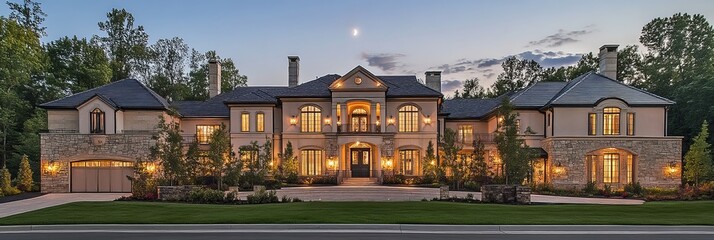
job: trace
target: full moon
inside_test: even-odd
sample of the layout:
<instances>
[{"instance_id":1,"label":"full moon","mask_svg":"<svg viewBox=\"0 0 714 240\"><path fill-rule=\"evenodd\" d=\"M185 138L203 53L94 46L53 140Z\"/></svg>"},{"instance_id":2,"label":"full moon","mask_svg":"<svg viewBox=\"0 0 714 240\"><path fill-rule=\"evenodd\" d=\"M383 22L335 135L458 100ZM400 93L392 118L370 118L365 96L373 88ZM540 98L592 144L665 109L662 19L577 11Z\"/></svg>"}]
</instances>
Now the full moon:
<instances>
[{"instance_id":1,"label":"full moon","mask_svg":"<svg viewBox=\"0 0 714 240\"><path fill-rule=\"evenodd\" d=\"M359 34L359 30L357 28L353 28L352 31L352 33L353 37L357 37Z\"/></svg>"}]
</instances>

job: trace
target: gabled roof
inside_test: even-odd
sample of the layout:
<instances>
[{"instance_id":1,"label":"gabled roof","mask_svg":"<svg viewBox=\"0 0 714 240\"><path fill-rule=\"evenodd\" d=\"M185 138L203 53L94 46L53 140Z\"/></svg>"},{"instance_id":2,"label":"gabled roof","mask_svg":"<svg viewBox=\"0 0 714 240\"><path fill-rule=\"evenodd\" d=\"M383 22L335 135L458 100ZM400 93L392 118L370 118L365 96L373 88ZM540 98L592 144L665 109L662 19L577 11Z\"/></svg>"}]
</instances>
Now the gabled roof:
<instances>
[{"instance_id":1,"label":"gabled roof","mask_svg":"<svg viewBox=\"0 0 714 240\"><path fill-rule=\"evenodd\" d=\"M144 85L135 79L124 79L66 97L39 105L41 107L47 109L75 109L92 98L98 97L108 104L117 109L150 109L163 110L168 109L169 105L166 100Z\"/></svg>"},{"instance_id":2,"label":"gabled roof","mask_svg":"<svg viewBox=\"0 0 714 240\"><path fill-rule=\"evenodd\" d=\"M277 104L277 100L276 95L288 89L288 87L273 87L268 86L264 87L239 87L229 92L225 92L205 101L175 101L172 104L183 117L229 117L230 114L229 109L226 104Z\"/></svg>"},{"instance_id":3,"label":"gabled roof","mask_svg":"<svg viewBox=\"0 0 714 240\"><path fill-rule=\"evenodd\" d=\"M539 108L545 106L568 82L539 82L515 93L511 98L511 102L515 107L520 108Z\"/></svg>"},{"instance_id":4,"label":"gabled roof","mask_svg":"<svg viewBox=\"0 0 714 240\"><path fill-rule=\"evenodd\" d=\"M480 119L487 116L492 112L497 109L503 99L500 96L499 98L481 99L452 99L444 101L442 107L442 114L447 114L446 119Z\"/></svg>"},{"instance_id":5,"label":"gabled roof","mask_svg":"<svg viewBox=\"0 0 714 240\"><path fill-rule=\"evenodd\" d=\"M606 99L619 99L631 106L662 106L675 104L675 102L665 98L628 85L600 74L593 72L588 72L567 83L544 107L553 106L593 106Z\"/></svg>"}]
</instances>

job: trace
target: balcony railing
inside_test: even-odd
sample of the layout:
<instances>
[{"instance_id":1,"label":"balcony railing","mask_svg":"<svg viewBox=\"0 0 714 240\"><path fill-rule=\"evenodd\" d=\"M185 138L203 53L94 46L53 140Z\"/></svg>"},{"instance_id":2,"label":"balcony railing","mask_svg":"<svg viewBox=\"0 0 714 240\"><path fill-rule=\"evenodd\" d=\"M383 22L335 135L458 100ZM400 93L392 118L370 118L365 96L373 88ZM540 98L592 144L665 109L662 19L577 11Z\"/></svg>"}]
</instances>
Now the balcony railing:
<instances>
[{"instance_id":1,"label":"balcony railing","mask_svg":"<svg viewBox=\"0 0 714 240\"><path fill-rule=\"evenodd\" d=\"M197 138L195 134L184 134L180 135L183 137L183 143L186 144L191 144L197 141Z\"/></svg>"},{"instance_id":2,"label":"balcony railing","mask_svg":"<svg viewBox=\"0 0 714 240\"><path fill-rule=\"evenodd\" d=\"M494 143L495 141L495 133L477 133L472 135L474 136L471 138L458 139L457 142L466 146L474 146L479 139L483 144L490 143Z\"/></svg>"},{"instance_id":3,"label":"balcony railing","mask_svg":"<svg viewBox=\"0 0 714 240\"><path fill-rule=\"evenodd\" d=\"M381 131L381 125L373 124L363 124L359 125L345 124L341 124L343 125L338 125L337 130L338 133L380 133Z\"/></svg>"}]
</instances>

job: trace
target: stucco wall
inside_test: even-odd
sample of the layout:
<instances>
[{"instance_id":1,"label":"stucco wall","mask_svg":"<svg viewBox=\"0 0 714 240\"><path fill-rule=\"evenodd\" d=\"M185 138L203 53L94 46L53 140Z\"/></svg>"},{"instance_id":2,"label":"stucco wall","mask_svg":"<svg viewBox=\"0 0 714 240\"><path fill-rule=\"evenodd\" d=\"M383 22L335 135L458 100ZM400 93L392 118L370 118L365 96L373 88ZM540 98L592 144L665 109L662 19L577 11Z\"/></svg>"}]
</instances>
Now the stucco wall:
<instances>
[{"instance_id":1,"label":"stucco wall","mask_svg":"<svg viewBox=\"0 0 714 240\"><path fill-rule=\"evenodd\" d=\"M155 129L158 124L160 120L160 116L165 112L161 111L135 110L128 110L124 111L120 111L124 113L123 114L124 125L123 123L124 130L134 131L141 130L151 130Z\"/></svg>"},{"instance_id":2,"label":"stucco wall","mask_svg":"<svg viewBox=\"0 0 714 240\"><path fill-rule=\"evenodd\" d=\"M79 116L77 110L71 109L73 110L47 110L48 118L48 129L53 130L62 130L79 131Z\"/></svg>"},{"instance_id":3,"label":"stucco wall","mask_svg":"<svg viewBox=\"0 0 714 240\"><path fill-rule=\"evenodd\" d=\"M620 116L620 135L626 136L627 132L627 113L635 113L635 132L634 136L643 137L656 137L665 136L665 107L632 107L621 101L616 99L609 99L601 102L596 106L592 107L558 107L554 108L555 113L554 117L555 131L555 136L588 136L588 113L596 113L597 119L597 128L596 135L601 136L603 132L603 108L608 107L617 107L621 109Z\"/></svg>"},{"instance_id":4,"label":"stucco wall","mask_svg":"<svg viewBox=\"0 0 714 240\"><path fill-rule=\"evenodd\" d=\"M115 120L115 110L110 106L105 103L99 98L95 97L77 108L78 113L79 133L86 134L90 134L90 112L97 108L104 112L105 120L105 134L114 134L116 129Z\"/></svg>"}]
</instances>

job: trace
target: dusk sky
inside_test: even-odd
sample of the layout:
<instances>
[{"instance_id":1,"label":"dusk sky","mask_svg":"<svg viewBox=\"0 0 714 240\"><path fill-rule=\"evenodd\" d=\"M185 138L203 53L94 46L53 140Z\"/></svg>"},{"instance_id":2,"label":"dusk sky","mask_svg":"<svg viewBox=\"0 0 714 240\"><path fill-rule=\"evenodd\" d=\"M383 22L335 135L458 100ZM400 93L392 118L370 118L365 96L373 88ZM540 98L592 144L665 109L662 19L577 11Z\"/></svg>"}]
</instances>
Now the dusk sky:
<instances>
[{"instance_id":1,"label":"dusk sky","mask_svg":"<svg viewBox=\"0 0 714 240\"><path fill-rule=\"evenodd\" d=\"M714 15L714 1L446 1L385 0L375 1L158 1L128 1L124 0L78 1L40 1L47 16L45 24L48 36L42 39L46 42L65 36L89 37L100 33L97 23L106 19L106 13L113 8L124 8L133 14L138 25L143 25L150 36L150 44L161 38L182 37L190 47L200 51L215 50L223 57L230 57L235 61L241 73L247 75L249 85L287 85L287 55L297 55L301 57L300 83L328 74L343 74L360 64L376 74L413 75L423 79L425 70L443 70L443 92L449 94L461 84L457 81L475 77L482 79L482 84L490 86L499 72L501 59L513 55L536 60L546 67L573 64L580 58L579 54L595 51L603 44L637 45L642 26L657 17L668 17L678 12L705 15L711 23ZM8 16L8 8L0 7L0 15Z\"/></svg>"}]
</instances>

